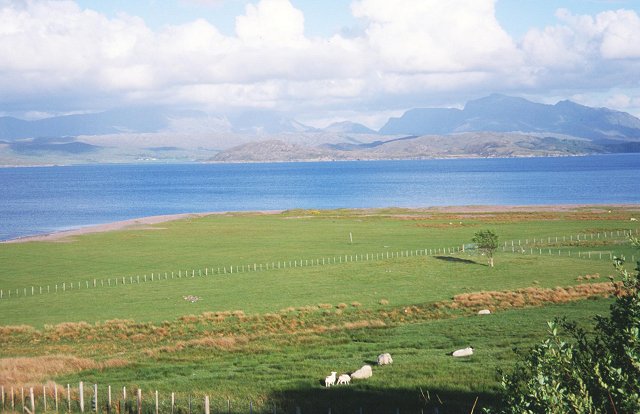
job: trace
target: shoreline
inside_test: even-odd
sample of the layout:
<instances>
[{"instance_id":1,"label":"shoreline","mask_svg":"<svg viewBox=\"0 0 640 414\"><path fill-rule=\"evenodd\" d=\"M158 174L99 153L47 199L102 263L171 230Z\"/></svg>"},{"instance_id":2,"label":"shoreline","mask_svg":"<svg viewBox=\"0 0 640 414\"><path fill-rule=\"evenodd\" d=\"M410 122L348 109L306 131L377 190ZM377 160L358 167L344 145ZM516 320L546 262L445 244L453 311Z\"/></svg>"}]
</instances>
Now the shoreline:
<instances>
[{"instance_id":1,"label":"shoreline","mask_svg":"<svg viewBox=\"0 0 640 414\"><path fill-rule=\"evenodd\" d=\"M164 215L148 216L113 222L84 226L77 228L46 233L26 236L0 241L0 244L11 244L33 242L63 242L70 238L81 235L131 229L153 229L153 225L184 219L205 217L211 215L236 214L279 214L286 210L265 210L263 211L226 211L216 212L182 213ZM635 210L640 211L640 204L602 203L604 204L568 204L546 205L472 205L450 206L408 207L399 207L404 209L422 212L453 213L497 213L520 212L566 212L588 208L605 212L612 208ZM380 210L391 207L374 207L372 208L359 208L347 209L364 211L371 210Z\"/></svg>"},{"instance_id":2,"label":"shoreline","mask_svg":"<svg viewBox=\"0 0 640 414\"><path fill-rule=\"evenodd\" d=\"M120 230L135 229L153 229L147 226L184 219L203 217L211 215L236 213L235 212L223 212L180 213L165 215L148 216L113 222L84 226L72 229L56 231L48 233L25 236L1 241L0 244L11 244L32 242L36 241L51 242L60 242L72 237L86 234L101 233ZM276 214L278 211L253 212L255 213L270 214Z\"/></svg>"},{"instance_id":3,"label":"shoreline","mask_svg":"<svg viewBox=\"0 0 640 414\"><path fill-rule=\"evenodd\" d=\"M240 160L242 159L228 160L192 159L185 161L165 160L161 159L150 161L143 161L131 160L111 162L82 162L31 164L1 164L0 169L23 168L41 168L64 167L120 165L171 165L194 164L198 165L233 164L275 164L298 163L320 163L398 161L421 161L444 160L466 160L489 159L518 159L541 158L564 158L621 155L634 155L634 152L622 153L599 153L562 154L550 154L542 155L538 154L522 155L502 155L463 154L416 157L393 157L371 158L356 157L350 158L319 158L315 159L311 158L288 160L289 159L273 160Z\"/></svg>"}]
</instances>

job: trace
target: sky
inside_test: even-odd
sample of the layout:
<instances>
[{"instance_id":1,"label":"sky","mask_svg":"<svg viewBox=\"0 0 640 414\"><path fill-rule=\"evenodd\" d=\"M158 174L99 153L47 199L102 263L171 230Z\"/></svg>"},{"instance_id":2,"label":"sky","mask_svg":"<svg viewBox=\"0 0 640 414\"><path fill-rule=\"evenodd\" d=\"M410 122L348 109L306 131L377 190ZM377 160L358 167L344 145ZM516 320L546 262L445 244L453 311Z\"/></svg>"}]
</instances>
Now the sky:
<instances>
[{"instance_id":1,"label":"sky","mask_svg":"<svg viewBox=\"0 0 640 414\"><path fill-rule=\"evenodd\" d=\"M640 0L188 0L0 0L0 114L26 119L140 106L157 106L219 114L230 114L250 110L272 110L317 128L346 119L378 129L390 117L416 107L463 107L465 102L498 92L550 104L566 99L598 108L603 106L640 116Z\"/></svg>"}]
</instances>

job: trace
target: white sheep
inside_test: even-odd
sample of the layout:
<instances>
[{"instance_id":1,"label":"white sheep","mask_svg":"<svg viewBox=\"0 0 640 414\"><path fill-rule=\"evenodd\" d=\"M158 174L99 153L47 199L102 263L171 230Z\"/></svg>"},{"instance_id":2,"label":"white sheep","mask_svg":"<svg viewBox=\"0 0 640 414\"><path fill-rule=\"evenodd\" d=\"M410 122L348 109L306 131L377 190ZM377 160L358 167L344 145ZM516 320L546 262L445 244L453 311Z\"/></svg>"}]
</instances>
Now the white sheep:
<instances>
[{"instance_id":1,"label":"white sheep","mask_svg":"<svg viewBox=\"0 0 640 414\"><path fill-rule=\"evenodd\" d=\"M630 217L630 221L637 221L637 219L632 217L631 219Z\"/></svg>"},{"instance_id":2,"label":"white sheep","mask_svg":"<svg viewBox=\"0 0 640 414\"><path fill-rule=\"evenodd\" d=\"M470 347L466 347L468 348L460 349L459 349L453 352L452 355L454 357L464 357L473 355L474 348Z\"/></svg>"},{"instance_id":3,"label":"white sheep","mask_svg":"<svg viewBox=\"0 0 640 414\"><path fill-rule=\"evenodd\" d=\"M393 360L390 354L389 353L386 353L378 355L377 360L377 364L379 365L383 365L392 364L393 362Z\"/></svg>"},{"instance_id":4,"label":"white sheep","mask_svg":"<svg viewBox=\"0 0 640 414\"><path fill-rule=\"evenodd\" d=\"M365 365L353 373L351 374L351 378L354 379L364 379L368 378L372 376L372 369L370 365Z\"/></svg>"},{"instance_id":5,"label":"white sheep","mask_svg":"<svg viewBox=\"0 0 640 414\"><path fill-rule=\"evenodd\" d=\"M483 309L479 311L478 310L478 315L487 315L491 314L491 311L488 309Z\"/></svg>"},{"instance_id":6,"label":"white sheep","mask_svg":"<svg viewBox=\"0 0 640 414\"><path fill-rule=\"evenodd\" d=\"M347 385L350 383L351 377L347 374L343 374L338 377L337 382L338 385L342 384Z\"/></svg>"},{"instance_id":7,"label":"white sheep","mask_svg":"<svg viewBox=\"0 0 640 414\"><path fill-rule=\"evenodd\" d=\"M325 379L325 387L329 387L336 384L336 376L337 372L331 372L331 375L327 376Z\"/></svg>"}]
</instances>

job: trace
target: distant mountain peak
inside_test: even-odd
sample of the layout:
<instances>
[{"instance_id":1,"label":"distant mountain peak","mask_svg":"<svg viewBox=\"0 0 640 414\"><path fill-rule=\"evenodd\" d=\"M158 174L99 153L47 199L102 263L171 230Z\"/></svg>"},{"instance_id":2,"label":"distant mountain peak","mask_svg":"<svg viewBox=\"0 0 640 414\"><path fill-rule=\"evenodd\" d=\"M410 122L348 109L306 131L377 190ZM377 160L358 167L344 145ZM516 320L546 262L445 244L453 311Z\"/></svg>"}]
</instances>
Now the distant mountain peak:
<instances>
[{"instance_id":1,"label":"distant mountain peak","mask_svg":"<svg viewBox=\"0 0 640 414\"><path fill-rule=\"evenodd\" d=\"M342 121L340 122L336 122L323 129L323 130L327 132L340 133L365 134L377 134L377 132L361 124L349 121Z\"/></svg>"},{"instance_id":2,"label":"distant mountain peak","mask_svg":"<svg viewBox=\"0 0 640 414\"><path fill-rule=\"evenodd\" d=\"M621 139L640 139L640 120L627 113L616 111L606 108L594 108L582 105L566 100L553 105L532 102L527 99L500 94L493 94L488 96L467 102L463 110L447 108L409 109L401 118L392 118L379 131L384 134L406 134L417 135L446 134L466 132L541 132L561 134L594 140Z\"/></svg>"},{"instance_id":3,"label":"distant mountain peak","mask_svg":"<svg viewBox=\"0 0 640 414\"><path fill-rule=\"evenodd\" d=\"M233 131L240 133L246 133L262 135L285 133L306 132L313 131L314 129L278 112L266 110L254 110L243 112L229 116Z\"/></svg>"}]
</instances>

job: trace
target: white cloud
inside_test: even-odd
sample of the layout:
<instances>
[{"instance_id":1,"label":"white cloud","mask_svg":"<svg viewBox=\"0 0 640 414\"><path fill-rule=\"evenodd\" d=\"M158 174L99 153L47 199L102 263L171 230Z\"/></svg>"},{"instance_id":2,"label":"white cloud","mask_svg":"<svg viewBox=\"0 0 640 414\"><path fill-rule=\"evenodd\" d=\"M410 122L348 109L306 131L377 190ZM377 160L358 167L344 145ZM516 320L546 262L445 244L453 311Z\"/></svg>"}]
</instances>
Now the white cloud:
<instances>
[{"instance_id":1,"label":"white cloud","mask_svg":"<svg viewBox=\"0 0 640 414\"><path fill-rule=\"evenodd\" d=\"M302 12L292 6L289 0L262 0L256 5L250 4L246 6L245 15L236 17L236 33L245 46L258 47L266 46L270 48L293 47L304 47L309 45L304 36L304 17Z\"/></svg>"},{"instance_id":2,"label":"white cloud","mask_svg":"<svg viewBox=\"0 0 640 414\"><path fill-rule=\"evenodd\" d=\"M418 2L411 0L358 0L352 7L355 16L367 20L366 36L371 48L379 57L384 69L397 72L455 72L509 66L518 61L519 53L511 39L502 29L495 18L494 8L495 0L455 0L446 2L439 0L422 0Z\"/></svg>"},{"instance_id":3,"label":"white cloud","mask_svg":"<svg viewBox=\"0 0 640 414\"><path fill-rule=\"evenodd\" d=\"M640 58L640 18L635 12L626 10L618 10L599 14L596 21L596 26L602 28L602 42L600 46L600 51L603 57L607 59L624 59L628 58L635 59Z\"/></svg>"},{"instance_id":4,"label":"white cloud","mask_svg":"<svg viewBox=\"0 0 640 414\"><path fill-rule=\"evenodd\" d=\"M567 90L565 96L587 92L590 88L623 90L636 80L640 64L640 19L635 11L618 10L585 17L560 9L556 26L531 29L520 44L514 43L495 18L495 0L356 0L351 7L363 30L349 37L312 38L305 36L305 15L288 0L254 0L236 20L236 35L225 35L204 18L152 31L139 17L122 14L112 18L88 9L82 9L72 0L0 0L0 104L7 108L13 105L34 111L53 111L52 105L65 104L58 111L97 109L130 102L172 104L201 107L215 111L229 107L254 107L305 111L306 116L315 111L325 118L363 108L393 111L442 97L454 102L452 96L465 97L496 91L535 94L550 90ZM378 119L372 114L364 114L359 119ZM188 0L217 4L217 0ZM621 106L622 97L614 99Z\"/></svg>"},{"instance_id":5,"label":"white cloud","mask_svg":"<svg viewBox=\"0 0 640 414\"><path fill-rule=\"evenodd\" d=\"M579 67L588 62L596 62L600 60L623 59L640 59L640 18L635 11L622 10L603 12L595 16L585 15L578 16L571 14L567 9L559 9L556 14L561 24L541 30L533 29L528 32L523 42L523 49L532 64L552 68L557 67L562 68Z\"/></svg>"}]
</instances>

